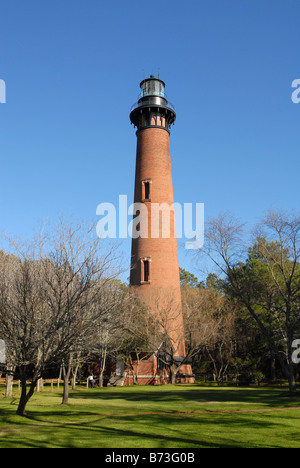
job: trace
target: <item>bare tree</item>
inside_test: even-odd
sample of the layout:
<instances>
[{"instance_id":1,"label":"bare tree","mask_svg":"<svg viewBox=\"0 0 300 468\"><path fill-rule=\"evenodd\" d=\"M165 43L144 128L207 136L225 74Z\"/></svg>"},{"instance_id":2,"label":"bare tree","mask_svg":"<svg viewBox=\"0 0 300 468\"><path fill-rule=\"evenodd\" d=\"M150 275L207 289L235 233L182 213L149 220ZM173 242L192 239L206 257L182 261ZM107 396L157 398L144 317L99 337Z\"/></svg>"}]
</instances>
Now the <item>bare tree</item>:
<instances>
[{"instance_id":1,"label":"bare tree","mask_svg":"<svg viewBox=\"0 0 300 468\"><path fill-rule=\"evenodd\" d=\"M170 373L170 382L174 384L179 371L186 365L190 363L191 358L198 352L198 342L190 340L192 331L184 317L185 312L182 309L182 303L179 299L178 291L170 288L166 289L152 287L149 301L151 313L155 322L156 336L159 337L160 342L157 348L157 354L158 360L168 368ZM194 315L193 320L194 326L196 320Z\"/></svg>"},{"instance_id":2,"label":"bare tree","mask_svg":"<svg viewBox=\"0 0 300 468\"><path fill-rule=\"evenodd\" d=\"M101 293L90 309L89 318L89 322L90 326L88 331L85 336L85 343L82 348L86 350L86 354L98 359L99 369L99 387L103 386L104 373L108 357L111 357L120 346L121 338L120 319L123 307L126 300L126 286L118 280L111 279L108 281L102 281L101 288Z\"/></svg>"},{"instance_id":3,"label":"bare tree","mask_svg":"<svg viewBox=\"0 0 300 468\"><path fill-rule=\"evenodd\" d=\"M156 293L156 299L154 308L157 325L161 329L162 341L158 358L166 366L168 366L170 374L170 382L175 385L177 373L182 366L187 363L189 357L185 351L185 333L181 305L176 299L172 292L161 291L160 293Z\"/></svg>"},{"instance_id":4,"label":"bare tree","mask_svg":"<svg viewBox=\"0 0 300 468\"><path fill-rule=\"evenodd\" d=\"M130 368L134 379L134 383L137 383L139 363L154 353L157 355L158 360L168 368L170 373L170 382L174 384L181 369L186 365L202 350L206 349L210 354L216 373L221 380L228 366L231 355L230 350L235 313L235 307L216 290L188 288L182 288L182 302L178 303L178 295L169 289L152 288L146 305L134 296L135 291L132 287L128 295L128 300L124 302L121 314L120 328L122 332L121 347L117 350Z\"/></svg>"},{"instance_id":5,"label":"bare tree","mask_svg":"<svg viewBox=\"0 0 300 468\"><path fill-rule=\"evenodd\" d=\"M101 291L101 280L117 273L111 268L115 259L114 250L108 250L101 254L101 240L96 236L94 225L88 227L83 223L69 223L61 220L48 234L44 231L40 236L25 247L12 238L7 239L19 257L13 263L6 258L0 267L0 334L9 349L9 353L20 372L22 389L17 414L24 415L26 405L33 393L38 380L42 377L45 370L49 364L72 358L72 354L85 330L86 322L86 315L90 305L97 300ZM63 402L67 402L67 391L65 383ZM29 390L26 383L30 378Z\"/></svg>"},{"instance_id":6,"label":"bare tree","mask_svg":"<svg viewBox=\"0 0 300 468\"><path fill-rule=\"evenodd\" d=\"M117 350L117 354L122 357L131 370L134 384L138 383L139 366L142 361L147 359L156 352L158 347L161 342L161 331L158 330L156 321L152 311L149 306L141 302L139 298L135 294L134 288L125 292L121 313L119 317L119 325L122 335L120 338L120 346Z\"/></svg>"},{"instance_id":7,"label":"bare tree","mask_svg":"<svg viewBox=\"0 0 300 468\"><path fill-rule=\"evenodd\" d=\"M235 336L235 325L237 306L223 296L216 289L202 288L198 289L184 288L182 293L184 318L185 324L185 333L186 351L188 356L193 357L197 355L201 352L207 354L213 365L215 378L219 382L221 382L228 368L233 352L233 347Z\"/></svg>"}]
</instances>

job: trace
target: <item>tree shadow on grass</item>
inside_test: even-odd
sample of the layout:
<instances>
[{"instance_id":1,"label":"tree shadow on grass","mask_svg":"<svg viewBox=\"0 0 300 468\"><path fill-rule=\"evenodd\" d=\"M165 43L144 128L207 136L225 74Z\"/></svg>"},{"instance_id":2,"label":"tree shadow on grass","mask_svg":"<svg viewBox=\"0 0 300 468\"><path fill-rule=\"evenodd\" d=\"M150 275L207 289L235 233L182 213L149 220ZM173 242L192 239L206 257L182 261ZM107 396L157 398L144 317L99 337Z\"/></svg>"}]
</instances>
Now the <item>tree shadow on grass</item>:
<instances>
[{"instance_id":1,"label":"tree shadow on grass","mask_svg":"<svg viewBox=\"0 0 300 468\"><path fill-rule=\"evenodd\" d=\"M203 415L195 417L183 417L150 415L142 419L137 415L128 417L122 416L116 416L112 418L98 418L84 422L63 422L51 421L51 416L56 417L60 413L52 412L44 422L39 417L35 423L44 423L40 430L44 432L44 441L24 440L24 445L35 447L46 447L50 445L57 447L72 448L82 445L87 447L132 448L185 448L189 447L208 448L220 448L263 447L267 442L269 447L278 447L277 442L273 443L258 435L262 429L261 435L271 432L274 427L278 427L279 422L273 423L271 419L263 418L258 419L253 415L231 415L221 416ZM12 448L20 442L8 440L8 446ZM247 434L252 434L257 435L252 442L247 439ZM52 440L46 440L47 431L52 436ZM82 412L75 412L75 416L82 417ZM288 423L283 417L282 423ZM95 413L88 413L85 415L90 416ZM32 417L32 422L36 419Z\"/></svg>"},{"instance_id":2,"label":"tree shadow on grass","mask_svg":"<svg viewBox=\"0 0 300 468\"><path fill-rule=\"evenodd\" d=\"M292 436L296 444L297 438L297 417L291 412L291 418L286 412L264 413L196 413L181 414L172 412L167 413L167 406L162 405L163 411L144 414L135 413L127 414L116 412L110 415L102 414L102 407L84 402L88 409L79 408L74 405L72 409L65 406L63 412L57 407L43 410L28 411L25 426L22 418L10 420L12 409L2 410L0 414L2 421L8 416L7 422L12 422L20 436L13 438L9 428L7 433L1 434L1 447L13 448L21 446L32 447L57 447L72 448L81 446L85 447L123 448L127 447L136 448L148 447L155 448L184 448L188 447L211 448L270 447L284 446L284 437L280 438L278 430L287 437ZM124 392L119 389L111 393L117 398L124 398ZM96 390L92 390L86 394L99 398L102 393ZM143 388L143 398L154 394ZM82 398L82 392L73 392L72 396L76 402L75 396ZM131 387L135 394L134 398L141 397L140 392ZM184 392L185 398L191 393L186 388ZM107 399L106 411L110 412ZM125 394L129 397L131 393L127 390ZM209 394L204 393L205 398L209 398ZM23 429L26 436L22 440ZM265 397L265 393L260 393L261 397ZM133 404L129 411L135 409ZM290 426L293 418L293 427Z\"/></svg>"},{"instance_id":3,"label":"tree shadow on grass","mask_svg":"<svg viewBox=\"0 0 300 468\"><path fill-rule=\"evenodd\" d=\"M79 399L98 399L111 401L121 399L130 402L144 401L151 402L165 402L172 403L187 401L192 402L203 403L203 404L216 401L220 403L237 403L262 404L268 407L278 407L292 404L293 406L300 405L300 396L295 397L291 397L288 393L276 388L254 388L202 387L196 385L188 388L177 386L170 385L159 387L138 387L134 386L130 387L105 388L93 389L75 392L70 395L70 399L74 400Z\"/></svg>"}]
</instances>

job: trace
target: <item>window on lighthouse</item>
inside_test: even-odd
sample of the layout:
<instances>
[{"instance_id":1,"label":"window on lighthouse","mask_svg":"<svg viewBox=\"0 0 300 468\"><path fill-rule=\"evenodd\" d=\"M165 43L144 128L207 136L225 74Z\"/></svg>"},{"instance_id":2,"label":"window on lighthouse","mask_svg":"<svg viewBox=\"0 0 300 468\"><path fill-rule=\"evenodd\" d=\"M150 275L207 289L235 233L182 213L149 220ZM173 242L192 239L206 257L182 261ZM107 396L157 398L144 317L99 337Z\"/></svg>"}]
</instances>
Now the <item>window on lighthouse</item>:
<instances>
[{"instance_id":1,"label":"window on lighthouse","mask_svg":"<svg viewBox=\"0 0 300 468\"><path fill-rule=\"evenodd\" d=\"M148 260L144 260L144 281L147 282L149 281L149 262Z\"/></svg>"},{"instance_id":2,"label":"window on lighthouse","mask_svg":"<svg viewBox=\"0 0 300 468\"><path fill-rule=\"evenodd\" d=\"M145 179L143 180L142 181L142 201L151 201L151 179Z\"/></svg>"},{"instance_id":3,"label":"window on lighthouse","mask_svg":"<svg viewBox=\"0 0 300 468\"><path fill-rule=\"evenodd\" d=\"M141 267L140 274L141 274L140 281L141 284L150 284L150 267L151 257L144 257L140 259L140 263Z\"/></svg>"},{"instance_id":4,"label":"window on lighthouse","mask_svg":"<svg viewBox=\"0 0 300 468\"><path fill-rule=\"evenodd\" d=\"M148 200L149 200L150 196L150 184L149 182L145 182L145 199Z\"/></svg>"}]
</instances>

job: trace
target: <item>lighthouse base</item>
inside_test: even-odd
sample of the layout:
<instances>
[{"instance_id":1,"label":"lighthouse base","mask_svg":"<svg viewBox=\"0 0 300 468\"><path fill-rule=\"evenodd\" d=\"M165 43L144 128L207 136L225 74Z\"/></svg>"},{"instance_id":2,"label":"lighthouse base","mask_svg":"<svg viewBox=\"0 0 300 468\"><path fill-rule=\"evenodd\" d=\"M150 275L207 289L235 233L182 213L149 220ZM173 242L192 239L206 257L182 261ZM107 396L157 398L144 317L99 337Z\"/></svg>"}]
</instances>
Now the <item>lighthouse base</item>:
<instances>
[{"instance_id":1,"label":"lighthouse base","mask_svg":"<svg viewBox=\"0 0 300 468\"><path fill-rule=\"evenodd\" d=\"M157 357L153 354L145 360L138 362L133 360L133 367L125 366L126 378L123 385L131 385L135 384L140 385L163 385L172 383L172 379L170 370L166 365L166 368L162 370L157 368ZM191 365L187 364L180 367L176 374L175 383L182 383L193 384L195 381L195 377L193 374Z\"/></svg>"},{"instance_id":2,"label":"lighthouse base","mask_svg":"<svg viewBox=\"0 0 300 468\"><path fill-rule=\"evenodd\" d=\"M195 383L195 377L192 371L191 365L187 364L180 366L176 374L175 379L172 375L168 366L163 369L158 367L158 360L156 354L148 355L144 358L137 360L134 355L131 360L131 366L127 365L122 359L112 360L108 359L105 368L102 378L102 382L103 386L120 386L143 385L161 385L173 383L190 384ZM89 372L93 373L94 377L96 381L96 385L100 385L99 366L97 356L89 366Z\"/></svg>"}]
</instances>

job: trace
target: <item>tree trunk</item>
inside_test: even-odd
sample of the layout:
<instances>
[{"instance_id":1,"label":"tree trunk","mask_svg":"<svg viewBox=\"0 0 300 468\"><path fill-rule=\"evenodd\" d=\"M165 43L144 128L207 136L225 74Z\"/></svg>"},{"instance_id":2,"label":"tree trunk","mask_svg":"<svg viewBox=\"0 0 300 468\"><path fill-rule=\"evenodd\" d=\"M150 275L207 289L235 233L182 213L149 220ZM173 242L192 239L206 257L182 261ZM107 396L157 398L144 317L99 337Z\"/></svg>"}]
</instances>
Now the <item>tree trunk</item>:
<instances>
[{"instance_id":1,"label":"tree trunk","mask_svg":"<svg viewBox=\"0 0 300 468\"><path fill-rule=\"evenodd\" d=\"M140 361L138 351L136 354L137 358L136 365L136 370L135 381L135 385L138 385L138 381L139 369L139 365Z\"/></svg>"},{"instance_id":2,"label":"tree trunk","mask_svg":"<svg viewBox=\"0 0 300 468\"><path fill-rule=\"evenodd\" d=\"M60 382L62 377L62 366L63 368L62 364L60 367L59 374L57 382L57 388L58 390L60 386Z\"/></svg>"},{"instance_id":3,"label":"tree trunk","mask_svg":"<svg viewBox=\"0 0 300 468\"><path fill-rule=\"evenodd\" d=\"M273 353L271 353L270 364L270 379L271 381L275 381L276 379L276 362L275 357Z\"/></svg>"},{"instance_id":4,"label":"tree trunk","mask_svg":"<svg viewBox=\"0 0 300 468\"><path fill-rule=\"evenodd\" d=\"M72 380L72 390L76 390L76 383L77 375L79 367L79 357L77 357L77 362L73 373Z\"/></svg>"},{"instance_id":5,"label":"tree trunk","mask_svg":"<svg viewBox=\"0 0 300 468\"><path fill-rule=\"evenodd\" d=\"M37 385L37 392L41 392L39 391L43 390L43 380L41 377L39 380L38 378Z\"/></svg>"},{"instance_id":6,"label":"tree trunk","mask_svg":"<svg viewBox=\"0 0 300 468\"><path fill-rule=\"evenodd\" d=\"M288 381L289 387L289 391L292 396L294 396L297 394L296 387L296 382L294 372L294 365L292 359L292 349L291 345L288 349L287 356L287 360L284 360L284 359L280 353L281 352L278 352L277 357L282 370L285 376Z\"/></svg>"},{"instance_id":7,"label":"tree trunk","mask_svg":"<svg viewBox=\"0 0 300 468\"><path fill-rule=\"evenodd\" d=\"M291 356L290 357L289 355L290 361L288 365L288 373L289 391L292 396L293 396L297 394L296 385L296 383L294 371L294 365L292 361Z\"/></svg>"},{"instance_id":8,"label":"tree trunk","mask_svg":"<svg viewBox=\"0 0 300 468\"><path fill-rule=\"evenodd\" d=\"M34 390L36 386L39 376L35 376L32 380L27 394L27 381L26 376L27 378L26 365L25 368L21 368L20 370L21 374L21 394L16 414L20 416L24 416L25 414L25 409L28 402L34 393Z\"/></svg>"},{"instance_id":9,"label":"tree trunk","mask_svg":"<svg viewBox=\"0 0 300 468\"><path fill-rule=\"evenodd\" d=\"M68 372L64 378L63 385L63 395L62 404L63 404L67 405L69 400L69 376L67 377Z\"/></svg>"},{"instance_id":10,"label":"tree trunk","mask_svg":"<svg viewBox=\"0 0 300 468\"><path fill-rule=\"evenodd\" d=\"M73 359L73 353L70 353L69 358L69 360L67 370L66 370L64 366L63 369L64 383L63 381L64 386L62 403L67 405L69 400L69 382L72 365Z\"/></svg>"},{"instance_id":11,"label":"tree trunk","mask_svg":"<svg viewBox=\"0 0 300 468\"><path fill-rule=\"evenodd\" d=\"M134 364L132 358L132 357L130 354L128 360L129 361L129 365L132 373L133 381L133 385L137 385L137 376L134 368Z\"/></svg>"},{"instance_id":12,"label":"tree trunk","mask_svg":"<svg viewBox=\"0 0 300 468\"><path fill-rule=\"evenodd\" d=\"M7 372L6 377L6 392L5 396L8 397L12 397L13 381L13 374L9 372Z\"/></svg>"},{"instance_id":13,"label":"tree trunk","mask_svg":"<svg viewBox=\"0 0 300 468\"><path fill-rule=\"evenodd\" d=\"M171 364L169 368L170 370L170 382L171 384L175 384L176 383L176 379L177 371L178 370L176 364Z\"/></svg>"},{"instance_id":14,"label":"tree trunk","mask_svg":"<svg viewBox=\"0 0 300 468\"><path fill-rule=\"evenodd\" d=\"M106 356L107 352L106 347L102 355L99 360L99 387L103 387L103 379L106 362Z\"/></svg>"}]
</instances>

